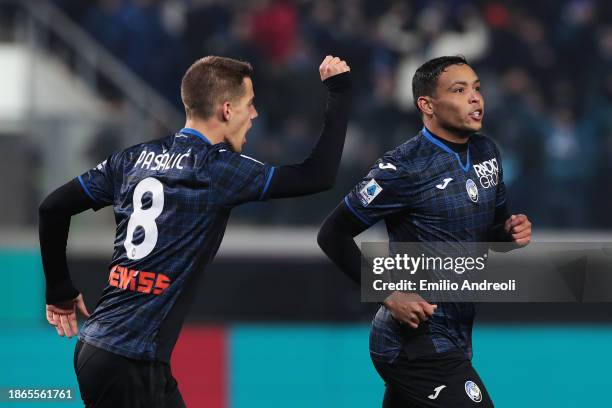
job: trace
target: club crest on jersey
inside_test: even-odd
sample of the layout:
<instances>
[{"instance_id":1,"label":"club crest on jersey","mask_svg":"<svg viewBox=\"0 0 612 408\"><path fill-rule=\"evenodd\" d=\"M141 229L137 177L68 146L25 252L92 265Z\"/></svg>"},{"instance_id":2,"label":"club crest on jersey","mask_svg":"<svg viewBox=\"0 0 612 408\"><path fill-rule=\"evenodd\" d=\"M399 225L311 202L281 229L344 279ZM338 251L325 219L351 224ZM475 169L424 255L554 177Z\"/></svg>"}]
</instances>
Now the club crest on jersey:
<instances>
[{"instance_id":1,"label":"club crest on jersey","mask_svg":"<svg viewBox=\"0 0 612 408\"><path fill-rule=\"evenodd\" d=\"M476 384L472 381L467 381L465 384L465 391L469 398L478 403L482 401L482 394L477 384Z\"/></svg>"},{"instance_id":2,"label":"club crest on jersey","mask_svg":"<svg viewBox=\"0 0 612 408\"><path fill-rule=\"evenodd\" d=\"M371 179L359 192L358 197L360 201L363 206L368 206L383 189L376 181L375 179Z\"/></svg>"},{"instance_id":3,"label":"club crest on jersey","mask_svg":"<svg viewBox=\"0 0 612 408\"><path fill-rule=\"evenodd\" d=\"M475 183L472 179L467 179L466 184L466 189L469 197L474 203L478 202L478 189Z\"/></svg>"}]
</instances>

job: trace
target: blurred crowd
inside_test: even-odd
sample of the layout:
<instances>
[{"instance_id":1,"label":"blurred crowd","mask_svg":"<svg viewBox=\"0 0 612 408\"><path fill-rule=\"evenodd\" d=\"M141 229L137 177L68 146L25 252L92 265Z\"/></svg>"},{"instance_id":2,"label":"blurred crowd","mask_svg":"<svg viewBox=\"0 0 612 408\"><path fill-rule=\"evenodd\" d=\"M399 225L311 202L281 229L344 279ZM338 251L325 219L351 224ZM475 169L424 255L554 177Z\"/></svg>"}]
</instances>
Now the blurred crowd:
<instances>
[{"instance_id":1,"label":"blurred crowd","mask_svg":"<svg viewBox=\"0 0 612 408\"><path fill-rule=\"evenodd\" d=\"M607 211L612 192L612 30L612 3L601 0L483 1L327 0L161 0L101 0L90 2L75 0L54 0L72 19L181 110L178 84L186 68L199 57L212 54L229 56L250 61L255 69L256 105L260 115L253 129L245 152L277 165L304 158L318 134L323 111L324 91L319 82L317 67L326 53L340 56L350 63L354 80L355 97L342 169L335 190L316 198L302 199L295 205L272 204L270 211L259 210L240 213L245 221L318 223L383 152L414 136L422 125L413 105L410 82L415 69L426 60L441 55L463 54L481 76L486 108L483 133L493 137L501 147L506 181L513 211L528 213L537 226L565 228L611 228L612 217Z\"/></svg>"}]
</instances>

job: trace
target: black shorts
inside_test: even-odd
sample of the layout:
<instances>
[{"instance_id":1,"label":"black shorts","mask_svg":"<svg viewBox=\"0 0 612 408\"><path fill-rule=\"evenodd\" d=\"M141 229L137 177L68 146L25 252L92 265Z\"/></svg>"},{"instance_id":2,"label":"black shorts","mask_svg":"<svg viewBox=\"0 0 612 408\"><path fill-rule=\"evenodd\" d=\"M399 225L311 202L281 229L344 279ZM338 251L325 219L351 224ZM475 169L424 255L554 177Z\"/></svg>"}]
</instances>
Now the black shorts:
<instances>
[{"instance_id":1,"label":"black shorts","mask_svg":"<svg viewBox=\"0 0 612 408\"><path fill-rule=\"evenodd\" d=\"M78 340L75 350L74 364L81 395L86 407L102 407L119 408L126 407L177 408L185 406L176 381L172 376L169 364L163 362L134 360L107 351Z\"/></svg>"},{"instance_id":2,"label":"black shorts","mask_svg":"<svg viewBox=\"0 0 612 408\"><path fill-rule=\"evenodd\" d=\"M392 363L386 362L372 358L375 368L386 383L383 408L419 408L423 407L440 408L489 408L494 407L492 401L482 381L470 362L461 351L453 351L409 360L403 353Z\"/></svg>"}]
</instances>

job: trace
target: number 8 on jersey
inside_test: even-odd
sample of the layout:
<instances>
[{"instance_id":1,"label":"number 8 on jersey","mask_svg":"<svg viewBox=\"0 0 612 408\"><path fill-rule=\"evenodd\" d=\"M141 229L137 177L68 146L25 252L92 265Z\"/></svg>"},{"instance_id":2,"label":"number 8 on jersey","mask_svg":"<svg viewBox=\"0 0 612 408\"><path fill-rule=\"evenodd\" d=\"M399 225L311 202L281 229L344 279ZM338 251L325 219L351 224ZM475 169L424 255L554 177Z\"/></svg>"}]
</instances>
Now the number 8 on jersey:
<instances>
[{"instance_id":1,"label":"number 8 on jersey","mask_svg":"<svg viewBox=\"0 0 612 408\"><path fill-rule=\"evenodd\" d=\"M158 235L158 229L155 220L162 213L164 205L164 197L163 184L158 180L152 177L148 177L139 182L134 191L133 198L133 206L134 210L128 222L127 233L124 243L126 254L129 259L136 260L141 259L151 253L157 243ZM138 226L144 228L144 238L142 242L134 245L133 240L135 231ZM151 201L151 205L148 209L143 209L142 200L144 196L148 192L152 194Z\"/></svg>"}]
</instances>

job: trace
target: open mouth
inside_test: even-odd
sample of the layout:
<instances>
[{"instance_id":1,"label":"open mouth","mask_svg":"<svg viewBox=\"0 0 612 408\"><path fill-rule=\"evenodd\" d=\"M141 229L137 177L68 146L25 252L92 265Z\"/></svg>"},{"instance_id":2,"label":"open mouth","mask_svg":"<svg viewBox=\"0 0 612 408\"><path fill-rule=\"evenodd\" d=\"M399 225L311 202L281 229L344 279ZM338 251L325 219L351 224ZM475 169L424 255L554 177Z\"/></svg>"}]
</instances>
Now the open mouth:
<instances>
[{"instance_id":1,"label":"open mouth","mask_svg":"<svg viewBox=\"0 0 612 408\"><path fill-rule=\"evenodd\" d=\"M483 114L483 110L482 109L478 109L473 111L468 116L474 120L481 121L482 119Z\"/></svg>"}]
</instances>

